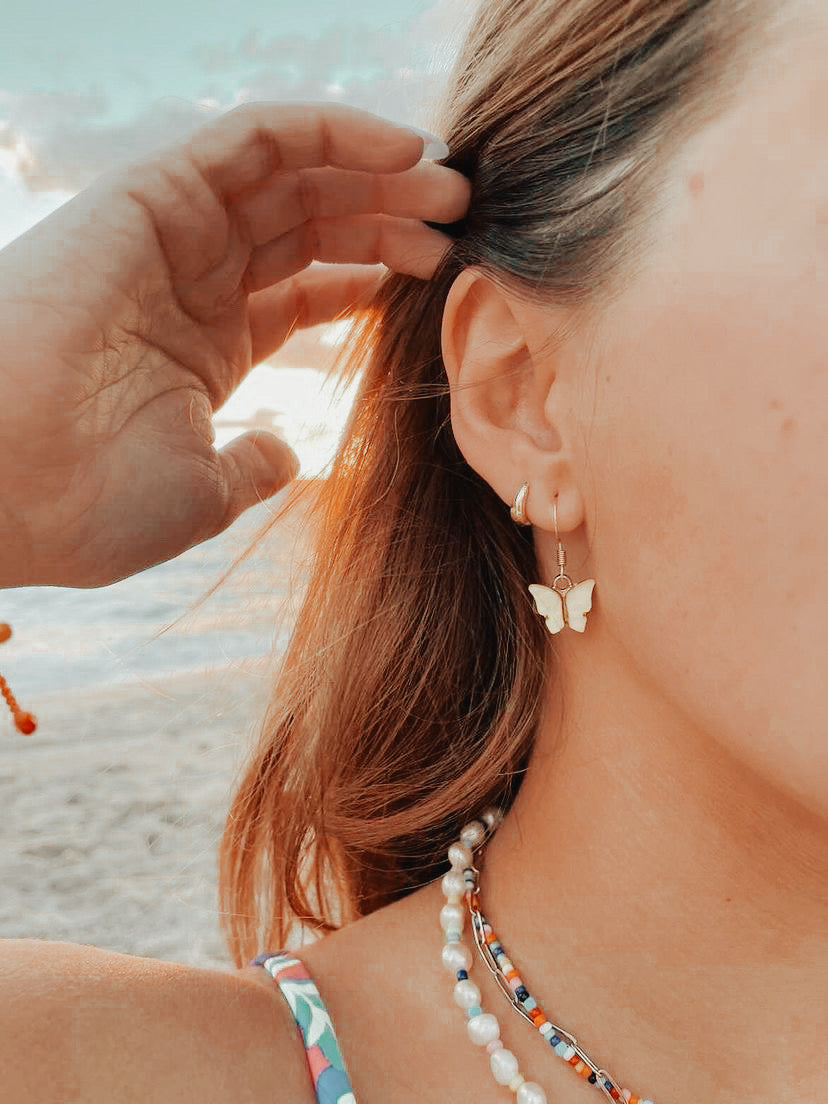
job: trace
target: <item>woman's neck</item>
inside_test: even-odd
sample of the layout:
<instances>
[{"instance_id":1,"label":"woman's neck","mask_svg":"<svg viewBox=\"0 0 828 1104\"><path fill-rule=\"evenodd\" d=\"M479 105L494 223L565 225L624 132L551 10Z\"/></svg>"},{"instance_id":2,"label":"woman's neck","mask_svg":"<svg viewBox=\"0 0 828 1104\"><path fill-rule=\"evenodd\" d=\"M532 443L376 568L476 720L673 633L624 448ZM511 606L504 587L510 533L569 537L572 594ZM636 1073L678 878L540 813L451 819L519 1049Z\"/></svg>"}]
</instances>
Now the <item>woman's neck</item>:
<instances>
[{"instance_id":1,"label":"woman's neck","mask_svg":"<svg viewBox=\"0 0 828 1104\"><path fill-rule=\"evenodd\" d=\"M598 632L560 646L560 672L552 683L533 759L514 808L487 848L482 864L481 898L484 911L548 1016L577 1036L586 1050L631 1089L661 1104L822 1101L828 1068L824 1043L828 1027L828 849L825 823L750 771L668 705L625 664L614 644Z\"/></svg>"}]
</instances>

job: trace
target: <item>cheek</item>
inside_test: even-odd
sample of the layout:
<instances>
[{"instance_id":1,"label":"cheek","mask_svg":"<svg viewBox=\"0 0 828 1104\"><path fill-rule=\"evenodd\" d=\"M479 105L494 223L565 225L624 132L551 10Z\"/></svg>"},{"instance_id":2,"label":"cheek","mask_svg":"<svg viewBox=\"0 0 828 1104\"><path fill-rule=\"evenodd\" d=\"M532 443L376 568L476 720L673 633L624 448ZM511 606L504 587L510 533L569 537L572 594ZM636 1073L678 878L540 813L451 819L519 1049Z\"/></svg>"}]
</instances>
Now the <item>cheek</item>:
<instances>
[{"instance_id":1,"label":"cheek","mask_svg":"<svg viewBox=\"0 0 828 1104\"><path fill-rule=\"evenodd\" d=\"M767 775L809 801L828 784L828 744L820 735L828 726L825 663L828 653L828 532L827 371L797 321L789 297L784 325L772 299L759 316L763 288L717 297L712 310L709 288L686 288L659 310L656 296L648 297L648 309L624 324L637 340L606 347L596 379L598 387L585 458L597 495L592 523L594 573L601 591L601 614L640 672L696 724ZM808 294L801 305L813 332L813 302Z\"/></svg>"}]
</instances>

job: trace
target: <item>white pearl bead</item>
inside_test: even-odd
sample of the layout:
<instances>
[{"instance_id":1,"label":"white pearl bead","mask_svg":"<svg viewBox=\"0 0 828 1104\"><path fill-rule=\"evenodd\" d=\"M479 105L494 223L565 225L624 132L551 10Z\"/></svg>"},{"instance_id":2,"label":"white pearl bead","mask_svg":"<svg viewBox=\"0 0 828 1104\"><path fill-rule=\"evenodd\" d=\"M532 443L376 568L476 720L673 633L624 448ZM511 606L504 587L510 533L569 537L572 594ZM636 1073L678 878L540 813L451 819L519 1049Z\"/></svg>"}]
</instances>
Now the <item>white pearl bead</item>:
<instances>
[{"instance_id":1,"label":"white pearl bead","mask_svg":"<svg viewBox=\"0 0 828 1104\"><path fill-rule=\"evenodd\" d=\"M460 904L447 904L442 907L440 914L440 924L445 932L455 931L462 932L464 927L465 910Z\"/></svg>"},{"instance_id":2,"label":"white pearl bead","mask_svg":"<svg viewBox=\"0 0 828 1104\"><path fill-rule=\"evenodd\" d=\"M516 1104L547 1104L547 1097L545 1092L539 1084L526 1081L518 1088L516 1096Z\"/></svg>"},{"instance_id":3,"label":"white pearl bead","mask_svg":"<svg viewBox=\"0 0 828 1104\"><path fill-rule=\"evenodd\" d=\"M467 979L458 981L454 988L454 999L456 1004L463 1009L467 1009L480 1006L481 1000L481 993L479 987L472 981Z\"/></svg>"},{"instance_id":4,"label":"white pearl bead","mask_svg":"<svg viewBox=\"0 0 828 1104\"><path fill-rule=\"evenodd\" d=\"M496 828L502 823L503 815L499 809L494 807L490 807L483 812L480 819L485 823L490 830Z\"/></svg>"},{"instance_id":5,"label":"white pearl bead","mask_svg":"<svg viewBox=\"0 0 828 1104\"><path fill-rule=\"evenodd\" d=\"M516 1056L507 1049L503 1048L491 1054L490 1061L492 1073L497 1083L501 1085L507 1085L519 1073L519 1065Z\"/></svg>"},{"instance_id":6,"label":"white pearl bead","mask_svg":"<svg viewBox=\"0 0 828 1104\"><path fill-rule=\"evenodd\" d=\"M448 859L454 869L461 871L473 864L473 854L470 848L458 842L451 845L448 852Z\"/></svg>"},{"instance_id":7,"label":"white pearl bead","mask_svg":"<svg viewBox=\"0 0 828 1104\"><path fill-rule=\"evenodd\" d=\"M442 952L442 962L447 971L454 974L461 970L470 971L472 963L472 955L470 950L464 943L449 943L444 946Z\"/></svg>"},{"instance_id":8,"label":"white pearl bead","mask_svg":"<svg viewBox=\"0 0 828 1104\"><path fill-rule=\"evenodd\" d=\"M480 821L473 821L462 828L460 835L460 839L463 844L470 848L474 848L480 845L483 841L485 837L485 827Z\"/></svg>"},{"instance_id":9,"label":"white pearl bead","mask_svg":"<svg viewBox=\"0 0 828 1104\"><path fill-rule=\"evenodd\" d=\"M451 901L461 900L465 893L465 883L463 875L460 871L452 870L444 875L441 883L443 894Z\"/></svg>"},{"instance_id":10,"label":"white pearl bead","mask_svg":"<svg viewBox=\"0 0 828 1104\"><path fill-rule=\"evenodd\" d=\"M468 1020L467 1028L470 1039L475 1045L484 1046L500 1037L500 1026L495 1016L489 1013L483 1013Z\"/></svg>"}]
</instances>

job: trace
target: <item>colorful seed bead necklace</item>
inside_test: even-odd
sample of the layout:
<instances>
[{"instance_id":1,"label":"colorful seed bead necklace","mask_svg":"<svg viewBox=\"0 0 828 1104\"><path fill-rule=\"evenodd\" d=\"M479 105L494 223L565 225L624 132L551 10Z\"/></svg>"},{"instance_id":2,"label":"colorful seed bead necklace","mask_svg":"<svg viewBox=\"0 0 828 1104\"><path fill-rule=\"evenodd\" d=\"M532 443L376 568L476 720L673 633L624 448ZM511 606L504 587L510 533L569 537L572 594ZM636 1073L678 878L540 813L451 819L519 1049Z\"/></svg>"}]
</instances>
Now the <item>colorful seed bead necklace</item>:
<instances>
[{"instance_id":1,"label":"colorful seed bead necklace","mask_svg":"<svg viewBox=\"0 0 828 1104\"><path fill-rule=\"evenodd\" d=\"M472 952L462 939L466 912L470 914L473 934L480 957L515 1010L537 1029L547 1044L585 1080L600 1090L607 1099L624 1104L653 1104L652 1100L644 1099L619 1086L607 1071L592 1061L573 1035L551 1021L529 991L481 909L479 894L480 873L474 864L474 855L502 822L503 816L498 809L490 809L462 829L459 840L449 847L448 857L451 868L442 879L442 889L447 902L440 912L440 922L446 941L441 954L444 967L455 976L454 1000L468 1015L467 1029L471 1041L487 1050L494 1080L514 1093L516 1104L547 1104L547 1095L539 1084L526 1080L515 1055L505 1047L500 1038L500 1026L496 1017L482 1009L480 988L470 979Z\"/></svg>"}]
</instances>

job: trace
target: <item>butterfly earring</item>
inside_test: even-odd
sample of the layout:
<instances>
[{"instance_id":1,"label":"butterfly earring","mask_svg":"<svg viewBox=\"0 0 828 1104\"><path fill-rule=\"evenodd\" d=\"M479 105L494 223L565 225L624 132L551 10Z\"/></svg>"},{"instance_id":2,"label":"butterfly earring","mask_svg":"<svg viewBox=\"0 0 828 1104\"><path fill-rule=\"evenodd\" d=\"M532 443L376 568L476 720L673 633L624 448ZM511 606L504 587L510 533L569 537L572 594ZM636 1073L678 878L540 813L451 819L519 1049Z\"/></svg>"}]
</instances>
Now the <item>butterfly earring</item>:
<instances>
[{"instance_id":1,"label":"butterfly earring","mask_svg":"<svg viewBox=\"0 0 828 1104\"><path fill-rule=\"evenodd\" d=\"M586 616L592 607L592 593L596 584L593 578L574 584L566 572L566 554L559 537L557 521L557 501L552 504L557 548L558 573L551 587L539 584L531 584L528 588L534 600L537 612L545 619L548 630L553 634L558 634L566 624L575 631L583 633L586 626ZM529 485L525 483L517 493L511 512L511 517L516 524L525 526L531 524L527 516L526 507Z\"/></svg>"}]
</instances>

